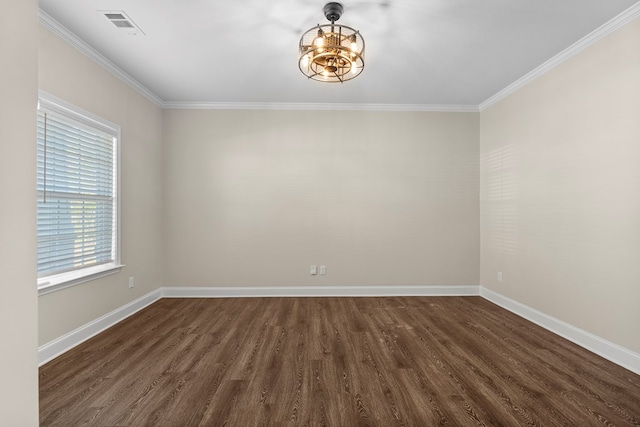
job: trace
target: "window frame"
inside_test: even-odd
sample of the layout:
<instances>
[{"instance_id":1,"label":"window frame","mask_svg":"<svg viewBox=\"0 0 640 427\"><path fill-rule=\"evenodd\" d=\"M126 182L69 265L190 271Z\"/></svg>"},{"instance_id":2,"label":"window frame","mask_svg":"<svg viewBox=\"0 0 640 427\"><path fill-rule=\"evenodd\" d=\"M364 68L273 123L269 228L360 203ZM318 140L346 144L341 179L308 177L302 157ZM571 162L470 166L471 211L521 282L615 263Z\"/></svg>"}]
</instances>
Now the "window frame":
<instances>
[{"instance_id":1,"label":"window frame","mask_svg":"<svg viewBox=\"0 0 640 427\"><path fill-rule=\"evenodd\" d=\"M113 274L118 273L124 266L121 262L121 130L120 126L50 94L40 90L38 94L37 112L44 110L112 135L116 140L114 144L114 178L115 182L113 199L115 204L114 229L113 235L115 240L114 248L115 254L112 262L94 266L82 267L65 272L38 277L37 282L38 295L43 295Z\"/></svg>"}]
</instances>

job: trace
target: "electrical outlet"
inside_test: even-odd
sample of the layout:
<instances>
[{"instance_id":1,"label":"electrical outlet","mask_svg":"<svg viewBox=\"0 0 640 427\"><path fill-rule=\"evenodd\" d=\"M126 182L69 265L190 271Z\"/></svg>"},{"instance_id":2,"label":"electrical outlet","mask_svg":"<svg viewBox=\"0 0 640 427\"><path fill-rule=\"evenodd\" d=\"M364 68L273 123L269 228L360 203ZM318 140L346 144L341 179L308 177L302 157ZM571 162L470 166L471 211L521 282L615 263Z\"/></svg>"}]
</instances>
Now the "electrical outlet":
<instances>
[{"instance_id":1,"label":"electrical outlet","mask_svg":"<svg viewBox=\"0 0 640 427\"><path fill-rule=\"evenodd\" d=\"M129 288L133 288L135 284L135 279L132 275L130 278L129 276L129 283L128 281Z\"/></svg>"},{"instance_id":2,"label":"electrical outlet","mask_svg":"<svg viewBox=\"0 0 640 427\"><path fill-rule=\"evenodd\" d=\"M321 265L319 269L319 274L322 275L326 275L326 266L322 265Z\"/></svg>"},{"instance_id":3,"label":"electrical outlet","mask_svg":"<svg viewBox=\"0 0 640 427\"><path fill-rule=\"evenodd\" d=\"M312 275L316 275L317 273L317 266L315 265L311 265L310 268L310 274Z\"/></svg>"},{"instance_id":4,"label":"electrical outlet","mask_svg":"<svg viewBox=\"0 0 640 427\"><path fill-rule=\"evenodd\" d=\"M503 272L499 271L497 273L497 280L501 282L503 281Z\"/></svg>"}]
</instances>

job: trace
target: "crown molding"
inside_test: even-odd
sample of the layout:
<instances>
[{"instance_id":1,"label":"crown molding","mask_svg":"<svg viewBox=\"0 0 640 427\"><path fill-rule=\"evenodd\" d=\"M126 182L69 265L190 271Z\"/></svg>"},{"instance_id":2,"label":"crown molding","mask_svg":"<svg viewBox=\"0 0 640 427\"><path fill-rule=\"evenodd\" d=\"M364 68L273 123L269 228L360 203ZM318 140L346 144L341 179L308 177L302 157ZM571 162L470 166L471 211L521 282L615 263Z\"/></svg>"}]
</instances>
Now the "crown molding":
<instances>
[{"instance_id":1,"label":"crown molding","mask_svg":"<svg viewBox=\"0 0 640 427\"><path fill-rule=\"evenodd\" d=\"M162 107L163 100L113 63L49 15L41 9L39 9L39 20L42 25L84 54L98 64L110 72L119 79L133 88L158 107Z\"/></svg>"},{"instance_id":2,"label":"crown molding","mask_svg":"<svg viewBox=\"0 0 640 427\"><path fill-rule=\"evenodd\" d=\"M165 101L117 66L41 9L39 9L39 19L43 26L48 29L127 84L136 90L149 100L159 107L165 109L200 109L223 110L284 110L317 111L343 111L428 112L479 112L478 105L460 105L386 104L354 104L318 103L241 102L173 102Z\"/></svg>"},{"instance_id":3,"label":"crown molding","mask_svg":"<svg viewBox=\"0 0 640 427\"><path fill-rule=\"evenodd\" d=\"M639 2L601 26L569 47L545 62L533 70L481 103L478 108L480 112L493 105L530 83L594 44L616 31L637 18L640 14L640 2Z\"/></svg>"},{"instance_id":4,"label":"crown molding","mask_svg":"<svg viewBox=\"0 0 640 427\"><path fill-rule=\"evenodd\" d=\"M173 102L165 101L117 66L41 9L39 9L39 19L43 26L48 29L124 82L136 90L149 100L159 107L165 109L200 109L223 110L290 110L313 111L357 111L440 112L479 112L478 105L436 105L408 104L351 104L317 103L239 102Z\"/></svg>"},{"instance_id":5,"label":"crown molding","mask_svg":"<svg viewBox=\"0 0 640 427\"><path fill-rule=\"evenodd\" d=\"M268 102L175 102L163 100L82 40L45 12L39 9L39 20L48 29L143 95L146 98L159 107L165 109L199 109L222 110L282 110L305 111L369 111L392 112L480 112L497 103L599 41L634 20L640 16L640 4L639 2L583 38L478 105L405 104L382 104L290 103Z\"/></svg>"},{"instance_id":6,"label":"crown molding","mask_svg":"<svg viewBox=\"0 0 640 427\"><path fill-rule=\"evenodd\" d=\"M454 105L420 104L372 104L338 103L300 103L266 102L164 102L161 108L170 109L192 109L215 110L283 110L306 111L358 111L407 112L479 112L478 105Z\"/></svg>"}]
</instances>

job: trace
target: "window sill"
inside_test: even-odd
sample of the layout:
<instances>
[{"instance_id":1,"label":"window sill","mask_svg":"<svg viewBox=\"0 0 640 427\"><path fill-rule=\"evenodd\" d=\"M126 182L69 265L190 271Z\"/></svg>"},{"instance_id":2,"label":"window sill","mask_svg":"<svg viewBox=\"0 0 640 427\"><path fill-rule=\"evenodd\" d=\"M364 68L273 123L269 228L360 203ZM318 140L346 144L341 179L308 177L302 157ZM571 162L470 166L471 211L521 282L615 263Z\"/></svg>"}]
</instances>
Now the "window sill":
<instances>
[{"instance_id":1,"label":"window sill","mask_svg":"<svg viewBox=\"0 0 640 427\"><path fill-rule=\"evenodd\" d=\"M118 273L124 265L118 264L108 264L87 268L81 270L69 272L38 279L38 294L39 296L54 292L113 274Z\"/></svg>"}]
</instances>

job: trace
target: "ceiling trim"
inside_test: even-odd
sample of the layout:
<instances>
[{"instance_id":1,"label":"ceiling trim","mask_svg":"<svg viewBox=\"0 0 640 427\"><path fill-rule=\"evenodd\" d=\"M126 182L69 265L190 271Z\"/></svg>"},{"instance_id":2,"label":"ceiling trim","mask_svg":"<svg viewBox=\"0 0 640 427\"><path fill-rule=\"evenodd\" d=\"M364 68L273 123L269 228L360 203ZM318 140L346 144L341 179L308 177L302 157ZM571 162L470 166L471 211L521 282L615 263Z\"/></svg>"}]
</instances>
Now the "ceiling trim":
<instances>
[{"instance_id":1,"label":"ceiling trim","mask_svg":"<svg viewBox=\"0 0 640 427\"><path fill-rule=\"evenodd\" d=\"M222 110L296 110L307 111L311 110L322 111L360 111L413 112L479 112L478 105L458 105L414 104L359 104L337 103L287 103L249 102L245 103L233 102L224 103L220 102L163 102L163 108L170 109L199 109Z\"/></svg>"},{"instance_id":2,"label":"ceiling trim","mask_svg":"<svg viewBox=\"0 0 640 427\"><path fill-rule=\"evenodd\" d=\"M39 9L39 20L48 29L107 70L119 79L135 89L156 105L164 109L215 109L238 110L312 110L393 111L406 112L410 111L427 112L478 112L478 105L447 105L397 104L342 104L320 103L300 103L236 102L177 102L165 101L113 63L41 9Z\"/></svg>"},{"instance_id":3,"label":"ceiling trim","mask_svg":"<svg viewBox=\"0 0 640 427\"><path fill-rule=\"evenodd\" d=\"M495 104L553 69L594 44L626 25L640 16L640 3L636 4L612 19L564 50L492 96L479 105L479 112Z\"/></svg>"},{"instance_id":4,"label":"ceiling trim","mask_svg":"<svg viewBox=\"0 0 640 427\"><path fill-rule=\"evenodd\" d=\"M157 106L162 107L164 101L154 93L109 60L53 18L41 9L39 9L39 19L43 26L48 29L101 66L110 72L119 79L133 88Z\"/></svg>"},{"instance_id":5,"label":"ceiling trim","mask_svg":"<svg viewBox=\"0 0 640 427\"><path fill-rule=\"evenodd\" d=\"M222 102L177 102L165 101L113 63L41 9L39 9L39 20L48 29L107 70L119 79L133 88L157 106L164 109L214 109L257 110L330 110L353 111L444 112L481 112L502 100L587 48L634 20L640 16L640 2L639 2L578 41L478 105L409 104L347 104L313 103Z\"/></svg>"}]
</instances>

